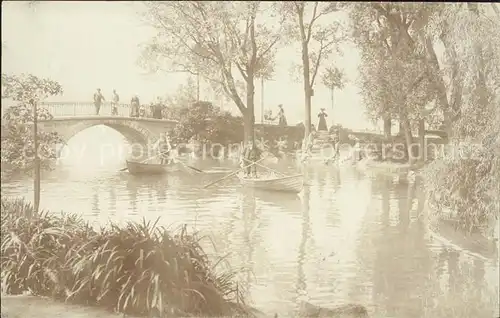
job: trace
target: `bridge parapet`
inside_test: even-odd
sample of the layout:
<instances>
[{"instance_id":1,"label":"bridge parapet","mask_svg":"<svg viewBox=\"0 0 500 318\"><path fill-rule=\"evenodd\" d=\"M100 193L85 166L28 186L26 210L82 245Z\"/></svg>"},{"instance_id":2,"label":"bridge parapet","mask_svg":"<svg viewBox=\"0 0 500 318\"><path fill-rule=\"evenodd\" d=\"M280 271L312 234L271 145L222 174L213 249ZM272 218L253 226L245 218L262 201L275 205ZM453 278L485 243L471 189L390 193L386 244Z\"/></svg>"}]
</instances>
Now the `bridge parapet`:
<instances>
[{"instance_id":1,"label":"bridge parapet","mask_svg":"<svg viewBox=\"0 0 500 318\"><path fill-rule=\"evenodd\" d=\"M95 107L93 102L43 102L39 105L46 109L55 117L82 116L95 115ZM125 103L119 103L117 108L118 112L118 116L123 116L128 117L130 113L130 105ZM111 102L105 102L101 105L100 112L101 115L111 115Z\"/></svg>"}]
</instances>

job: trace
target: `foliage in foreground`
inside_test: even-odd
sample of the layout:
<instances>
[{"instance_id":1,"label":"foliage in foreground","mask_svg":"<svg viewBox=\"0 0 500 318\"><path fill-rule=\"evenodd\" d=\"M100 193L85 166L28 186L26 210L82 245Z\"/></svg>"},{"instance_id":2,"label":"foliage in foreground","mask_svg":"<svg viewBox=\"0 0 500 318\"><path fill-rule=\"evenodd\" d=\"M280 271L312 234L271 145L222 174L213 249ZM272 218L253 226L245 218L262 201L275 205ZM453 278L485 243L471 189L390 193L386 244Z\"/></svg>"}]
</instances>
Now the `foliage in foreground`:
<instances>
[{"instance_id":1,"label":"foliage in foreground","mask_svg":"<svg viewBox=\"0 0 500 318\"><path fill-rule=\"evenodd\" d=\"M33 294L88 305L96 305L134 315L228 315L243 309L243 305L235 305L231 299L240 303L241 295L232 282L232 274L216 275L196 236L187 234L185 228L173 237L163 228L145 221L141 224L129 223L124 227L114 225L97 231L74 215L57 215L44 212L34 213L31 205L21 200L1 200L1 269L2 293L17 294L28 291Z\"/></svg>"},{"instance_id":2,"label":"foliage in foreground","mask_svg":"<svg viewBox=\"0 0 500 318\"><path fill-rule=\"evenodd\" d=\"M425 172L426 188L430 204L438 208L438 217L442 217L447 210L455 214L461 228L469 231L477 229L486 234L493 230L494 222L498 222L498 211L500 211L500 202L497 197L500 192L500 158L499 154L500 144L500 109L492 103L492 109L482 118L489 118L486 125L482 127L483 131L478 137L469 139L461 142L453 139L449 147L453 151L448 155L434 161L427 167Z\"/></svg>"}]
</instances>

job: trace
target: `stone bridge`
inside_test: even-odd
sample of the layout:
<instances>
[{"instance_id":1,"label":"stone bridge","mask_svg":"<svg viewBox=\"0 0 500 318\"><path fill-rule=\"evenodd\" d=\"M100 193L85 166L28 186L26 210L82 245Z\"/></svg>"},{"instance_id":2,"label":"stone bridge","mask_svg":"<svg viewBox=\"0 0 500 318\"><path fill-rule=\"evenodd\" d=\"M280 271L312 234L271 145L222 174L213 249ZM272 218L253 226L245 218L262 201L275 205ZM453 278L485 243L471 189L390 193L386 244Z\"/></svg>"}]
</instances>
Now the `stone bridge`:
<instances>
[{"instance_id":1,"label":"stone bridge","mask_svg":"<svg viewBox=\"0 0 500 318\"><path fill-rule=\"evenodd\" d=\"M58 133L66 143L76 134L88 128L99 125L103 125L112 128L120 133L131 143L137 143L145 145L158 139L160 134L172 130L176 125L178 121L165 119L156 119L145 117L129 117L130 107L126 104L120 104L118 107L118 115L111 115L111 107L110 103L104 103L101 108L100 115L95 115L95 108L93 103L85 102L65 102L61 103L42 103L40 107L46 109L55 117L50 120L39 120L39 128L45 131L53 131Z\"/></svg>"},{"instance_id":2,"label":"stone bridge","mask_svg":"<svg viewBox=\"0 0 500 318\"><path fill-rule=\"evenodd\" d=\"M178 122L173 120L144 118L92 115L94 116L58 117L48 120L39 120L39 129L50 132L57 132L66 143L78 133L88 128L99 125L103 125L111 128L119 132L126 138L129 143L146 145L153 142L158 139L161 133L167 132L173 129Z\"/></svg>"}]
</instances>

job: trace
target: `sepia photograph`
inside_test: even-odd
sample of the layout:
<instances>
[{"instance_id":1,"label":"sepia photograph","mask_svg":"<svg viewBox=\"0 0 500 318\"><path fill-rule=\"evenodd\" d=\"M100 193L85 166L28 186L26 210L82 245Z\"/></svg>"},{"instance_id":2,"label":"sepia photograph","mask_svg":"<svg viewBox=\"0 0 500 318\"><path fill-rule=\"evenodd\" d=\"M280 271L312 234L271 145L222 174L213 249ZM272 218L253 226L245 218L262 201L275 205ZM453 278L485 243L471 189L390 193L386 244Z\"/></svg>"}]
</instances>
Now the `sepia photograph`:
<instances>
[{"instance_id":1,"label":"sepia photograph","mask_svg":"<svg viewBox=\"0 0 500 318\"><path fill-rule=\"evenodd\" d=\"M494 2L286 1L2 1L0 290L1 318L160 318L193 317L500 318L500 5Z\"/></svg>"}]
</instances>

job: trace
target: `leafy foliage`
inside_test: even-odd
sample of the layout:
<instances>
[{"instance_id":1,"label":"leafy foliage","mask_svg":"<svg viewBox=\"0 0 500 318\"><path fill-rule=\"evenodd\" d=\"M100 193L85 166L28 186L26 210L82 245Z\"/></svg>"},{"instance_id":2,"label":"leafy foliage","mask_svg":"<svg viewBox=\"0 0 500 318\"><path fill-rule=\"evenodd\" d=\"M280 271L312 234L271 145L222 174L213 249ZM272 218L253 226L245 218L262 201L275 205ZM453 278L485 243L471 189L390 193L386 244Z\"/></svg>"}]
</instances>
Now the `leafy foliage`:
<instances>
[{"instance_id":1,"label":"leafy foliage","mask_svg":"<svg viewBox=\"0 0 500 318\"><path fill-rule=\"evenodd\" d=\"M146 2L146 19L158 32L156 37L145 47L141 60L143 65L153 70L182 70L201 75L206 80L217 90L222 92L231 98L246 119L247 135L253 133L254 111L254 79L258 77L269 77L272 72L275 54L282 37L282 22L273 15L273 3L255 2L232 2L186 1L184 2ZM274 19L277 23L264 23Z\"/></svg>"},{"instance_id":2,"label":"leafy foliage","mask_svg":"<svg viewBox=\"0 0 500 318\"><path fill-rule=\"evenodd\" d=\"M441 43L445 48L445 57L440 65L445 91L444 97L440 99L440 105L450 118L453 138L449 147L456 153L460 146L474 149L457 156L450 155L433 162L426 170L426 185L430 202L438 208L438 217L452 217L459 221L458 225L467 230L478 229L486 233L491 230L491 225L498 216L499 207L498 198L500 179L498 153L500 145L498 137L499 133L500 115L498 106L500 102L500 71L499 67L500 55L496 48L500 42L499 32L500 22L494 16L489 4L452 4L450 5L437 5L427 24L426 32L429 39Z\"/></svg>"},{"instance_id":3,"label":"leafy foliage","mask_svg":"<svg viewBox=\"0 0 500 318\"><path fill-rule=\"evenodd\" d=\"M243 141L243 121L241 117L235 117L229 112L222 111L209 102L200 101L192 104L191 106L179 108L179 122L174 130L173 141L176 143L186 143L192 138L205 142L227 144L239 142Z\"/></svg>"},{"instance_id":4,"label":"leafy foliage","mask_svg":"<svg viewBox=\"0 0 500 318\"><path fill-rule=\"evenodd\" d=\"M231 274L217 275L200 245L200 238L186 232L185 226L174 236L165 229L149 222L129 223L123 227L112 225L97 231L76 216L70 215L63 216L47 213L34 213L30 205L21 200L1 200L1 264L2 292L13 294L30 291L35 295L46 296L82 304L96 305L136 315L216 315L231 315L237 309L243 310L243 306L234 305L230 300L242 298L233 282Z\"/></svg>"},{"instance_id":5,"label":"leafy foliage","mask_svg":"<svg viewBox=\"0 0 500 318\"><path fill-rule=\"evenodd\" d=\"M374 4L367 5L355 4L351 11L351 19L360 22L355 24L353 35L356 44L360 47L361 53L361 83L363 100L371 117L377 119L388 113L401 120L420 118L420 112L429 102L435 98L433 78L437 75L426 60L425 44L420 37L421 29L419 22L427 13L427 6L403 3L399 4Z\"/></svg>"},{"instance_id":6,"label":"leafy foliage","mask_svg":"<svg viewBox=\"0 0 500 318\"><path fill-rule=\"evenodd\" d=\"M3 136L1 144L2 149L1 158L2 165L13 170L26 170L32 168L35 153L32 126L34 119L33 110L33 106L49 96L57 95L62 93L62 88L59 83L48 79L42 79L30 74L23 74L19 76L2 74L2 97L14 100L17 104L9 107L5 110L3 118L5 129L5 136ZM56 145L63 141L57 133L49 133L38 130L39 156L41 160L42 167L49 168L50 161L56 158ZM51 119L52 115L44 108L37 108L37 120L43 120Z\"/></svg>"},{"instance_id":7,"label":"leafy foliage","mask_svg":"<svg viewBox=\"0 0 500 318\"><path fill-rule=\"evenodd\" d=\"M344 72L343 72L336 67L328 67L324 72L322 78L322 84L331 89L343 89L346 83L346 80Z\"/></svg>"},{"instance_id":8,"label":"leafy foliage","mask_svg":"<svg viewBox=\"0 0 500 318\"><path fill-rule=\"evenodd\" d=\"M361 52L360 75L363 99L368 113L373 119L384 118L396 118L406 123L406 131L411 129L410 121L424 118L433 123L442 120L453 137L448 148L457 153L460 144L474 149L460 155L449 155L436 159L425 171L430 202L439 207L437 217L443 217L443 210L452 211L460 226L468 230L475 228L486 230L493 217L497 217L498 205L497 198L499 179L497 171L498 161L494 154L498 152L498 112L500 80L499 64L500 54L496 48L500 42L500 24L489 4L434 4L430 5L419 3L373 3L350 5L350 16L353 23L353 38ZM438 44L444 47L444 59L439 59L435 48ZM426 107L435 104L432 110Z\"/></svg>"}]
</instances>

